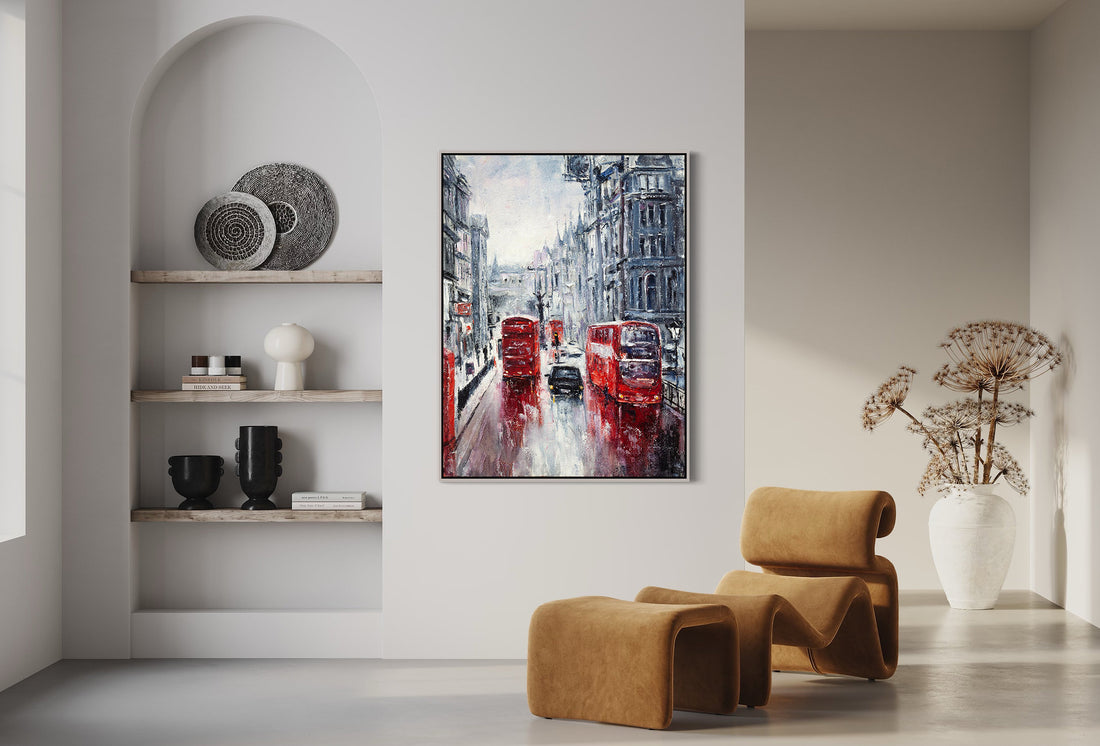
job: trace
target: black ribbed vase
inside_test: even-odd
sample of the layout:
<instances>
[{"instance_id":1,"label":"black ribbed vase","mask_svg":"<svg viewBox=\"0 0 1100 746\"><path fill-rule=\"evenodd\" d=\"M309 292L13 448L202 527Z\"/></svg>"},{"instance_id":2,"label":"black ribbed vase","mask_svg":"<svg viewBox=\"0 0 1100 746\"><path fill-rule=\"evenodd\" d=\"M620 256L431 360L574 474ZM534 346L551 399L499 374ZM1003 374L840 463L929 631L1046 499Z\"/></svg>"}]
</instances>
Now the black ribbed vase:
<instances>
[{"instance_id":1,"label":"black ribbed vase","mask_svg":"<svg viewBox=\"0 0 1100 746\"><path fill-rule=\"evenodd\" d=\"M278 437L278 426L240 426L239 437L236 441L236 473L239 478L243 492L249 499L240 507L245 510L269 510L276 509L276 505L269 499L275 490L278 477L283 473L280 464L282 457L281 450L282 442Z\"/></svg>"}]
</instances>

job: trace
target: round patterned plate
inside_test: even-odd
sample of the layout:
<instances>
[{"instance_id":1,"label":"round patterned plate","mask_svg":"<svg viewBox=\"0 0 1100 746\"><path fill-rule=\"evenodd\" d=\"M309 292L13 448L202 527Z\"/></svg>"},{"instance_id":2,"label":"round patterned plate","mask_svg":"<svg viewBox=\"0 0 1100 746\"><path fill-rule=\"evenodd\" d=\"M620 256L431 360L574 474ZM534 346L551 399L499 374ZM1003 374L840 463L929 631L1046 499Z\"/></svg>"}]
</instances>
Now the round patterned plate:
<instances>
[{"instance_id":1,"label":"round patterned plate","mask_svg":"<svg viewBox=\"0 0 1100 746\"><path fill-rule=\"evenodd\" d=\"M211 265L224 270L248 270L259 266L268 258L274 246L276 237L276 223L271 211L263 201L248 193L232 191L217 196L207 202L200 211L195 221L195 240L200 252Z\"/></svg>"},{"instance_id":2,"label":"round patterned plate","mask_svg":"<svg viewBox=\"0 0 1100 746\"><path fill-rule=\"evenodd\" d=\"M335 230L337 216L335 199L328 185L312 170L295 164L275 163L260 166L248 172L238 180L232 189L251 194L260 199L269 207L274 217L277 235L270 255L260 268L270 270L296 270L304 268L316 260L330 244Z\"/></svg>"}]
</instances>

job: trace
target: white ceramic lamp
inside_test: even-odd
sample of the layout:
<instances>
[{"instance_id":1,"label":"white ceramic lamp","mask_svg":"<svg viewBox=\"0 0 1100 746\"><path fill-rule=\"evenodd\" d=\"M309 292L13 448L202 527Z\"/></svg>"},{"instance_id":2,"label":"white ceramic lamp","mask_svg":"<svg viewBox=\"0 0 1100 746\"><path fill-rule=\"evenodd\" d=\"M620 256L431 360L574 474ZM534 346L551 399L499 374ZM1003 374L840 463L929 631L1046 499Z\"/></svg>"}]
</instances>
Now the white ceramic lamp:
<instances>
[{"instance_id":1,"label":"white ceramic lamp","mask_svg":"<svg viewBox=\"0 0 1100 746\"><path fill-rule=\"evenodd\" d=\"M308 330L296 324L287 322L275 327L268 332L264 340L264 349L266 354L277 362L274 390L292 391L304 389L303 363L314 351L314 338Z\"/></svg>"}]
</instances>

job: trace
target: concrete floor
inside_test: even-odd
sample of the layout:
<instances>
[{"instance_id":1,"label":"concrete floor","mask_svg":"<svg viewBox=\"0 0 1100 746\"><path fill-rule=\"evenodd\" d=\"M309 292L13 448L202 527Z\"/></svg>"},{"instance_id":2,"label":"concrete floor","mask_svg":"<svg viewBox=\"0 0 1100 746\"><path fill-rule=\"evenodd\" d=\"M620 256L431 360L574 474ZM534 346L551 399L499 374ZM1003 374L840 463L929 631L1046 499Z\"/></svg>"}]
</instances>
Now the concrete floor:
<instances>
[{"instance_id":1,"label":"concrete floor","mask_svg":"<svg viewBox=\"0 0 1100 746\"><path fill-rule=\"evenodd\" d=\"M677 712L669 731L650 731L600 724L535 718L527 711L523 661L229 660L125 661L63 661L0 694L0 745L9 746L311 746L438 744L449 746L518 746L522 744L789 744L986 744L1009 745L1100 744L1100 630L1027 592L1005 592L995 611L952 611L938 592L903 592L901 665L893 679L877 682L796 674L777 674L769 706L724 717Z\"/></svg>"}]
</instances>

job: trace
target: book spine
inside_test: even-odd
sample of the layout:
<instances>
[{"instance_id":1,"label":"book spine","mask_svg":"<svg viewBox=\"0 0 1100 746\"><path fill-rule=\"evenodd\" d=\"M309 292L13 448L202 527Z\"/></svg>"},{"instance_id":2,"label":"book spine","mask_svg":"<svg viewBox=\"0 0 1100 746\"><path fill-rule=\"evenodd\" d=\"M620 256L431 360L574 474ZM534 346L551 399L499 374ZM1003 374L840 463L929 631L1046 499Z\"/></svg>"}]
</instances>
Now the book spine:
<instances>
[{"instance_id":1,"label":"book spine","mask_svg":"<svg viewBox=\"0 0 1100 746\"><path fill-rule=\"evenodd\" d=\"M314 502L293 502L291 506L293 510L362 510L365 506L362 502L356 501L331 501L322 503Z\"/></svg>"},{"instance_id":2,"label":"book spine","mask_svg":"<svg viewBox=\"0 0 1100 746\"><path fill-rule=\"evenodd\" d=\"M183 383L245 383L247 379L243 376L229 375L201 375L185 375L181 377Z\"/></svg>"},{"instance_id":3,"label":"book spine","mask_svg":"<svg viewBox=\"0 0 1100 746\"><path fill-rule=\"evenodd\" d=\"M332 492L328 493L312 492L294 492L292 495L292 501L363 501L366 497L365 493L359 492Z\"/></svg>"},{"instance_id":4,"label":"book spine","mask_svg":"<svg viewBox=\"0 0 1100 746\"><path fill-rule=\"evenodd\" d=\"M246 384L232 383L182 383L182 391L205 391L209 390L218 391L234 391L247 390Z\"/></svg>"}]
</instances>

